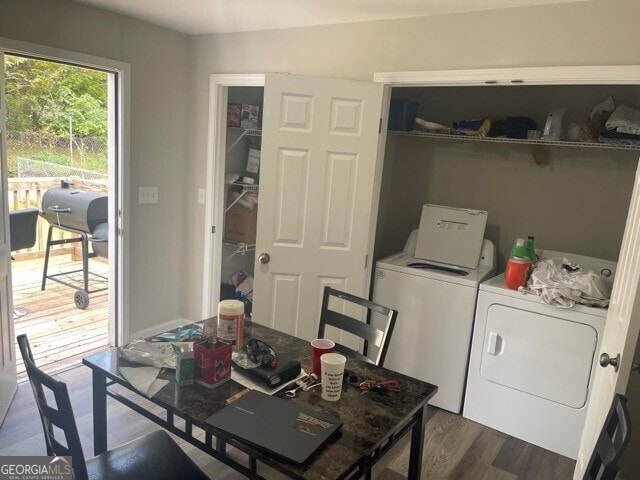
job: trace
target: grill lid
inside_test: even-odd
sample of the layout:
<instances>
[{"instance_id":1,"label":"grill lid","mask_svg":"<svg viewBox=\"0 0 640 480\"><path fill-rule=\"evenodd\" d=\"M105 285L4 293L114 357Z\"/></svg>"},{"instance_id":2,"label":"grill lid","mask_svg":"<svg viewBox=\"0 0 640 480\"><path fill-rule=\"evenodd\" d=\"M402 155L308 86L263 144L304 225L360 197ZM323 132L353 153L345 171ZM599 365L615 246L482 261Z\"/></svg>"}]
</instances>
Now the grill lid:
<instances>
[{"instance_id":1,"label":"grill lid","mask_svg":"<svg viewBox=\"0 0 640 480\"><path fill-rule=\"evenodd\" d=\"M66 188L54 188L46 191L42 198L42 216L51 224L73 229L86 233L92 233L97 226L108 221L108 196L104 193L89 191L83 191Z\"/></svg>"}]
</instances>

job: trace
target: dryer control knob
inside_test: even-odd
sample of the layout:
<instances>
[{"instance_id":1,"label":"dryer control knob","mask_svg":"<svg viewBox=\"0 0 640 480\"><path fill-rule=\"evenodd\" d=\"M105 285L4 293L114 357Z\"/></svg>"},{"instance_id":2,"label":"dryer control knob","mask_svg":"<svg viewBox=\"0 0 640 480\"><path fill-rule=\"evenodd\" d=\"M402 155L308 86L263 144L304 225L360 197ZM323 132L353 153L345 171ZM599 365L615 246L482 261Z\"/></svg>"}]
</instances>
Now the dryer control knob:
<instances>
[{"instance_id":1,"label":"dryer control knob","mask_svg":"<svg viewBox=\"0 0 640 480\"><path fill-rule=\"evenodd\" d=\"M610 269L608 268L603 268L601 271L601 275L608 278L609 277L610 277L612 273Z\"/></svg>"}]
</instances>

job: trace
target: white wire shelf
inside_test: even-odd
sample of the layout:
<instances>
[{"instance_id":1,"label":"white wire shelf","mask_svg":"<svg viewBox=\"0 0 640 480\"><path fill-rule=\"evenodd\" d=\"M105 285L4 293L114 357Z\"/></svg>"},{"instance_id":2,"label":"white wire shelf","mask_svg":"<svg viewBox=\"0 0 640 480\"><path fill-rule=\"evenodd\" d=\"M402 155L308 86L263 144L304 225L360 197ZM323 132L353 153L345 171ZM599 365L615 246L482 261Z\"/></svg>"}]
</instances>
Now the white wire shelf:
<instances>
[{"instance_id":1,"label":"white wire shelf","mask_svg":"<svg viewBox=\"0 0 640 480\"><path fill-rule=\"evenodd\" d=\"M388 133L392 135L429 138L459 142L467 142L467 141L511 144L557 146L569 147L592 148L614 150L629 150L640 151L640 145L613 145L601 143L562 141L532 140L530 139L516 139L497 137L486 137L470 136L451 134L444 134L411 130L413 131L389 131Z\"/></svg>"},{"instance_id":2,"label":"white wire shelf","mask_svg":"<svg viewBox=\"0 0 640 480\"><path fill-rule=\"evenodd\" d=\"M241 187L243 191L250 192L258 192L259 190L259 185L257 184L252 184L244 183L237 181L238 182L226 183L227 186L232 187Z\"/></svg>"},{"instance_id":3,"label":"white wire shelf","mask_svg":"<svg viewBox=\"0 0 640 480\"><path fill-rule=\"evenodd\" d=\"M247 129L239 127L227 127L229 131L240 133L246 136L261 136L262 134L262 130L258 129Z\"/></svg>"},{"instance_id":4,"label":"white wire shelf","mask_svg":"<svg viewBox=\"0 0 640 480\"><path fill-rule=\"evenodd\" d=\"M240 133L233 143L226 149L226 153L229 153L243 138L248 137L261 137L263 131L256 129L246 129L238 127L227 127L227 132Z\"/></svg>"},{"instance_id":5,"label":"white wire shelf","mask_svg":"<svg viewBox=\"0 0 640 480\"><path fill-rule=\"evenodd\" d=\"M228 261L237 255L244 255L251 252L254 252L256 248L256 244L250 244L233 242L229 241L223 239L223 246L230 247L235 250L225 259Z\"/></svg>"}]
</instances>

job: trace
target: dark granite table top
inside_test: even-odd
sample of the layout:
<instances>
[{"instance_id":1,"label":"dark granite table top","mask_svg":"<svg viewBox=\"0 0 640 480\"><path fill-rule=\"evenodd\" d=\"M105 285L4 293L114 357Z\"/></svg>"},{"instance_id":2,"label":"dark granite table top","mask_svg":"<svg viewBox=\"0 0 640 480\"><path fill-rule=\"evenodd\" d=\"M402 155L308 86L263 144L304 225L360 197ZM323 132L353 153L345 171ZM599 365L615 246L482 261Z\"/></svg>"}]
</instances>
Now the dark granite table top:
<instances>
[{"instance_id":1,"label":"dark granite table top","mask_svg":"<svg viewBox=\"0 0 640 480\"><path fill-rule=\"evenodd\" d=\"M332 402L322 400L320 387L305 393L301 391L297 397L290 399L281 392L275 395L340 418L343 422L340 436L335 438L313 458L309 464L303 467L269 457L258 450L229 441L234 445L250 453L258 459L294 478L315 479L338 479L349 473L356 464L377 448L383 446L391 434L398 432L412 417L437 392L437 387L413 378L352 358L347 358L346 370L360 379L372 378L380 381L394 379L400 381L400 391L379 393L373 392L362 394L356 386L344 384L340 401ZM170 382L153 397L153 401L170 411L192 420L193 424L207 431L216 432L204 421L225 406L226 400L246 388L232 380L211 389L198 385L177 387L173 370L160 374ZM299 360L305 370L309 371L311 366L310 346L309 342L255 323L246 329L245 338L258 338L268 343L278 352ZM84 358L85 365L101 371L119 383L128 384L118 373L118 365L132 366L131 362L118 358L116 348ZM205 323L205 332L213 332L215 319L207 319Z\"/></svg>"}]
</instances>

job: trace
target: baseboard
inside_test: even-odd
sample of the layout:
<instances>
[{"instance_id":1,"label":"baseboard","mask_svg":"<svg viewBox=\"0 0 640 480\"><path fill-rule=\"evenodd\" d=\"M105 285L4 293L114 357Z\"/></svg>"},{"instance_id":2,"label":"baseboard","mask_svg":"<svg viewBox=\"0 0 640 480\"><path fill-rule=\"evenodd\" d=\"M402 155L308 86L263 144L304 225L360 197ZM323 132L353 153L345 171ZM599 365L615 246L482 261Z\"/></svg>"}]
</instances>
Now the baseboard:
<instances>
[{"instance_id":1,"label":"baseboard","mask_svg":"<svg viewBox=\"0 0 640 480\"><path fill-rule=\"evenodd\" d=\"M179 318L172 320L132 333L130 333L127 343L135 339L145 338L159 334L176 328L180 326L190 324L194 322L183 318Z\"/></svg>"}]
</instances>

